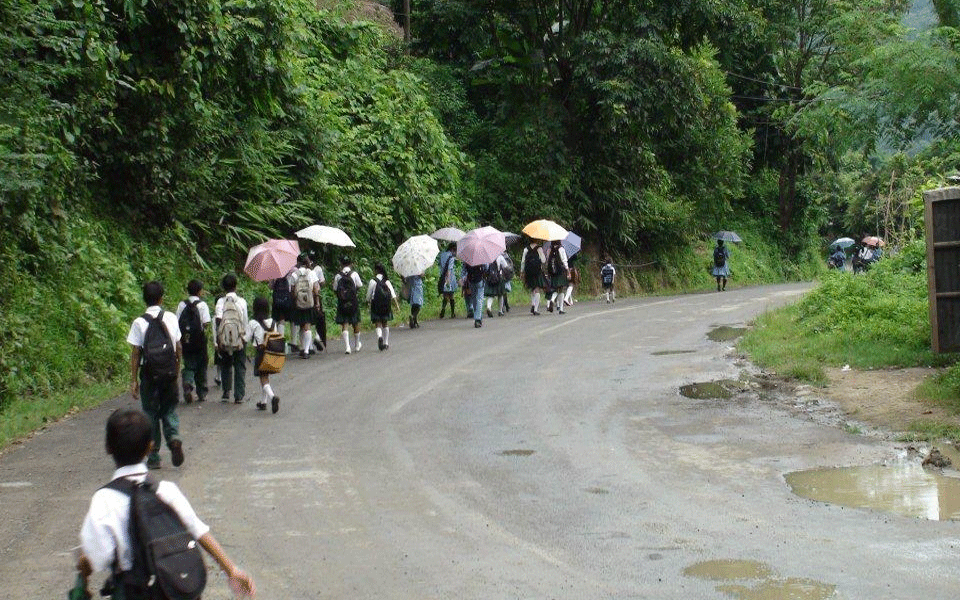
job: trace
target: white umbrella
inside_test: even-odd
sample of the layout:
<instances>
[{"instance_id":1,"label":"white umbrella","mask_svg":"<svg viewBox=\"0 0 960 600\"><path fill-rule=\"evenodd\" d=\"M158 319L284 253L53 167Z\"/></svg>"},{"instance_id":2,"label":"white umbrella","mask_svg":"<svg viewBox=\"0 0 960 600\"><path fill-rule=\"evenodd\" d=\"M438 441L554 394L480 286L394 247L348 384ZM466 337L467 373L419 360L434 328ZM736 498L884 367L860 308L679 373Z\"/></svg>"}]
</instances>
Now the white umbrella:
<instances>
[{"instance_id":1,"label":"white umbrella","mask_svg":"<svg viewBox=\"0 0 960 600\"><path fill-rule=\"evenodd\" d=\"M348 235L343 230L333 227L321 225L312 225L295 233L298 237L325 244L348 247L355 247L355 245Z\"/></svg>"},{"instance_id":2,"label":"white umbrella","mask_svg":"<svg viewBox=\"0 0 960 600\"><path fill-rule=\"evenodd\" d=\"M465 232L455 227L445 227L438 230L429 235L434 239L451 242L459 242L466 234Z\"/></svg>"},{"instance_id":3,"label":"white umbrella","mask_svg":"<svg viewBox=\"0 0 960 600\"><path fill-rule=\"evenodd\" d=\"M439 252L439 247L436 240L426 235L419 235L410 238L399 246L392 259L393 269L402 277L408 277L421 274L434 263Z\"/></svg>"}]
</instances>

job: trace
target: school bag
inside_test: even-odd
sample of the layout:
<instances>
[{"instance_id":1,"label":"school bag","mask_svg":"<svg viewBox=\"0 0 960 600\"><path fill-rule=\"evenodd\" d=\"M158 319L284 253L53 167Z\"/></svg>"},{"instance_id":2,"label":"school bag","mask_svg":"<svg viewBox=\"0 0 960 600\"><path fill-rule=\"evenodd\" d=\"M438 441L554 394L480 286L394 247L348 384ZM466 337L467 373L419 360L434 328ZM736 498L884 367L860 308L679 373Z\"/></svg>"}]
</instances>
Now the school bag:
<instances>
[{"instance_id":1,"label":"school bag","mask_svg":"<svg viewBox=\"0 0 960 600\"><path fill-rule=\"evenodd\" d=\"M444 292L445 285L448 274L448 270L454 258L451 254L444 263L440 272L437 284L438 295L442 295ZM449 277L454 277L451 273Z\"/></svg>"},{"instance_id":2,"label":"school bag","mask_svg":"<svg viewBox=\"0 0 960 600\"><path fill-rule=\"evenodd\" d=\"M228 295L224 297L222 309L222 315L219 322L217 330L217 342L221 351L231 352L242 350L244 346L244 335L245 327L239 309L238 303L236 298Z\"/></svg>"},{"instance_id":3,"label":"school bag","mask_svg":"<svg viewBox=\"0 0 960 600\"><path fill-rule=\"evenodd\" d=\"M614 276L614 269L612 265L606 263L601 269L601 281L603 285L612 285Z\"/></svg>"},{"instance_id":4,"label":"school bag","mask_svg":"<svg viewBox=\"0 0 960 600\"><path fill-rule=\"evenodd\" d=\"M353 271L349 270L346 272L342 272L338 281L335 292L341 313L349 315L355 313L358 308L357 289L356 284L352 277Z\"/></svg>"},{"instance_id":5,"label":"school bag","mask_svg":"<svg viewBox=\"0 0 960 600\"><path fill-rule=\"evenodd\" d=\"M541 261L538 249L534 248L528 248L524 261L524 274L528 277L542 270L542 261Z\"/></svg>"},{"instance_id":6,"label":"school bag","mask_svg":"<svg viewBox=\"0 0 960 600\"><path fill-rule=\"evenodd\" d=\"M548 260L548 273L552 276L559 275L563 270L562 263L560 259L558 248L552 248Z\"/></svg>"},{"instance_id":7,"label":"school bag","mask_svg":"<svg viewBox=\"0 0 960 600\"><path fill-rule=\"evenodd\" d=\"M371 313L378 315L387 315L390 311L391 294L387 284L387 279L385 277L381 279L374 278L375 286L371 302Z\"/></svg>"},{"instance_id":8,"label":"school bag","mask_svg":"<svg viewBox=\"0 0 960 600\"><path fill-rule=\"evenodd\" d=\"M485 277L486 265L482 264L481 265L469 266L467 268L467 281L472 284L477 284L483 281Z\"/></svg>"},{"instance_id":9,"label":"school bag","mask_svg":"<svg viewBox=\"0 0 960 600\"><path fill-rule=\"evenodd\" d=\"M289 281L286 277L279 277L273 281L273 295L272 293L273 306L280 308L288 308L291 304L292 299Z\"/></svg>"},{"instance_id":10,"label":"school bag","mask_svg":"<svg viewBox=\"0 0 960 600\"><path fill-rule=\"evenodd\" d=\"M184 352L196 354L206 350L206 338L198 307L201 300L197 300L192 303L187 298L184 302L185 306L181 313L178 321L181 334L181 345Z\"/></svg>"},{"instance_id":11,"label":"school bag","mask_svg":"<svg viewBox=\"0 0 960 600\"><path fill-rule=\"evenodd\" d=\"M505 263L501 268L501 278L503 282L509 282L514 278L515 274L515 269L514 264L511 258L507 255L503 255Z\"/></svg>"},{"instance_id":12,"label":"school bag","mask_svg":"<svg viewBox=\"0 0 960 600\"><path fill-rule=\"evenodd\" d=\"M502 281L502 272L498 263L495 261L489 265L486 275L486 284L490 286L498 286Z\"/></svg>"},{"instance_id":13,"label":"school bag","mask_svg":"<svg viewBox=\"0 0 960 600\"><path fill-rule=\"evenodd\" d=\"M264 322L258 321L264 330L263 347L262 345L263 354L258 371L262 374L276 374L281 372L285 364L286 350L286 341L283 335L275 331L275 323L271 323L270 328L265 327Z\"/></svg>"},{"instance_id":14,"label":"school bag","mask_svg":"<svg viewBox=\"0 0 960 600\"><path fill-rule=\"evenodd\" d=\"M713 254L713 261L715 267L721 268L725 265L726 259L725 253L723 248L719 246L715 246Z\"/></svg>"},{"instance_id":15,"label":"school bag","mask_svg":"<svg viewBox=\"0 0 960 600\"><path fill-rule=\"evenodd\" d=\"M306 310L314 307L313 291L308 272L304 270L301 270L295 283L294 288L294 296L297 309Z\"/></svg>"},{"instance_id":16,"label":"school bag","mask_svg":"<svg viewBox=\"0 0 960 600\"><path fill-rule=\"evenodd\" d=\"M141 316L148 324L144 337L142 352L142 363L145 375L151 381L155 383L168 383L176 379L178 374L176 347L167 329L162 320L163 313L162 309L157 317L151 317L148 312Z\"/></svg>"},{"instance_id":17,"label":"school bag","mask_svg":"<svg viewBox=\"0 0 960 600\"><path fill-rule=\"evenodd\" d=\"M207 574L198 543L183 524L174 510L157 496L157 482L148 476L141 484L125 478L118 478L103 486L123 493L130 497L130 510L129 529L133 554L133 563L130 570L115 574L115 582L123 587L126 600L198 600L206 586Z\"/></svg>"}]
</instances>

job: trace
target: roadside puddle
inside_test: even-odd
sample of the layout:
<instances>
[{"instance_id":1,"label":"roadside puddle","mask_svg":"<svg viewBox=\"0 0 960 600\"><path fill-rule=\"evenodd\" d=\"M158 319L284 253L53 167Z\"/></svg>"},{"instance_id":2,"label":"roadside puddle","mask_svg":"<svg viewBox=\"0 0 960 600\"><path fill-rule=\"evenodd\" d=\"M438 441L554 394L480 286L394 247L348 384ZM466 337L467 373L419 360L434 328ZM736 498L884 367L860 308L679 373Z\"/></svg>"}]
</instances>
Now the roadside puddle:
<instances>
[{"instance_id":1,"label":"roadside puddle","mask_svg":"<svg viewBox=\"0 0 960 600\"><path fill-rule=\"evenodd\" d=\"M737 387L737 382L730 380L719 380L720 381L694 383L682 386L679 389L680 394L688 398L697 399L730 399L734 394L733 389Z\"/></svg>"},{"instance_id":2,"label":"roadside puddle","mask_svg":"<svg viewBox=\"0 0 960 600\"><path fill-rule=\"evenodd\" d=\"M707 334L707 338L715 342L724 342L731 341L740 337L748 330L744 327L720 326L713 329Z\"/></svg>"},{"instance_id":3,"label":"roadside puddle","mask_svg":"<svg viewBox=\"0 0 960 600\"><path fill-rule=\"evenodd\" d=\"M918 463L904 460L889 466L878 465L857 467L822 469L790 473L784 477L794 494L807 499L856 508L867 508L906 516L931 520L960 520L960 479L925 469Z\"/></svg>"},{"instance_id":4,"label":"roadside puddle","mask_svg":"<svg viewBox=\"0 0 960 600\"><path fill-rule=\"evenodd\" d=\"M663 350L659 351L650 352L652 356L657 356L674 355L695 353L697 350Z\"/></svg>"},{"instance_id":5,"label":"roadside puddle","mask_svg":"<svg viewBox=\"0 0 960 600\"><path fill-rule=\"evenodd\" d=\"M716 585L716 590L738 600L827 600L836 597L836 586L809 579L795 578L782 578L770 567L764 563L748 560L713 560L694 564L684 570L685 576L719 582L727 582Z\"/></svg>"}]
</instances>

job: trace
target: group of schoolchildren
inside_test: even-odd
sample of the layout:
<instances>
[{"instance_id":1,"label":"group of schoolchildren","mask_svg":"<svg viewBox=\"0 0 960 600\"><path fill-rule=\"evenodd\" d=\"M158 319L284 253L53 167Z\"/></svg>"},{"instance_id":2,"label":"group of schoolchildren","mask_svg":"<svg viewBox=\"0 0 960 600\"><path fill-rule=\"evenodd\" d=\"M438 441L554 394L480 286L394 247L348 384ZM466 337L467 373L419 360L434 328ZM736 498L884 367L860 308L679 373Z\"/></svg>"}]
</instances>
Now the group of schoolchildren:
<instances>
[{"instance_id":1,"label":"group of schoolchildren","mask_svg":"<svg viewBox=\"0 0 960 600\"><path fill-rule=\"evenodd\" d=\"M77 597L87 597L87 577L94 571L112 572L102 594L127 600L161 597L168 582L158 573L171 571L152 564L157 559L143 547L152 526L149 519L169 519L159 529L168 530L171 522L179 522L183 539L196 540L228 575L230 586L238 593L253 595L254 581L232 563L174 483L152 481L147 470L161 468L160 446L165 439L174 466L181 466L185 459L176 409L181 391L187 403L207 400L208 336L212 329L222 401L244 402L247 344L255 345L254 375L259 377L262 393L256 408L277 413L281 402L268 377L279 370L268 357L278 352L286 355L285 322L297 327L296 346L302 359L326 347L326 321L319 288L325 283L324 271L303 254L287 276L271 282L272 302L260 295L253 301L253 316L249 319L247 302L237 294L237 276L228 273L221 281L222 294L216 300L213 317L203 297L203 285L195 279L187 283L187 296L173 313L163 310L164 288L155 280L143 285L144 313L132 322L128 335L132 397L140 400L142 410L117 410L108 418L105 444L117 467L111 482L95 493L82 526ZM499 299L498 315L510 311L508 295L515 268L507 252L488 265L467 266L458 278L454 243L439 255L440 275L437 291L443 300L439 318L443 318L449 303L451 318L455 317L455 292L462 290L469 317L481 328L484 309L492 317L493 300ZM534 240L522 253L520 277L531 293L531 314L539 315L540 294L546 292L548 311L563 314L572 303L573 288L580 278L560 242L553 242L547 252ZM337 304L335 321L341 328L346 354L351 354L350 329L354 335L353 352L361 351L359 291L364 283L346 256L332 282ZM393 308L399 309L398 296L382 264L377 264L365 292L380 351L388 350ZM410 328L419 327L418 315L423 302L423 274L404 279L404 296L411 304ZM614 302L615 268L607 258L599 273L607 303ZM142 508L152 500L173 518ZM170 553L175 565L190 565L190 559ZM180 583L198 584L183 570ZM182 552L197 552L193 545ZM170 535L161 543L172 544Z\"/></svg>"}]
</instances>

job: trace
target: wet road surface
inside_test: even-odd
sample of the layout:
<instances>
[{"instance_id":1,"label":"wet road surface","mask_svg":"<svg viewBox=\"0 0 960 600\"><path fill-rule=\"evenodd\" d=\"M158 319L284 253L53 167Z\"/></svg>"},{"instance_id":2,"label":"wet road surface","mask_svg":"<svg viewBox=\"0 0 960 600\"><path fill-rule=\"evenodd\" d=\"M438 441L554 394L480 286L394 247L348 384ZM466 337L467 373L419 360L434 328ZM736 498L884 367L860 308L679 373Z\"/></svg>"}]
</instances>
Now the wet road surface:
<instances>
[{"instance_id":1,"label":"wet road surface","mask_svg":"<svg viewBox=\"0 0 960 600\"><path fill-rule=\"evenodd\" d=\"M485 319L481 330L465 319L426 322L416 331L394 329L388 351L378 353L374 336L365 334L363 352L344 357L340 340L333 339L329 354L304 361L292 357L273 387L283 398L278 415L216 401L180 407L187 462L179 469L170 468L167 451L161 476L178 482L234 560L254 574L262 599L440 599L935 598L951 597L960 583L960 523L931 521L821 503L794 496L783 476L802 469L873 464L894 454L894 444L844 432L763 400L683 398L680 385L739 377L729 341L711 341L706 335L718 326L744 327L757 313L796 299L809 286L785 285L673 297L630 299L611 305L581 302L564 315L532 316L520 305L504 318ZM110 410L131 403L125 397L70 418L0 455L0 598L57 597L71 587L72 547L91 494L113 469L103 449L103 425ZM223 576L216 574L203 597L214 600L230 597Z\"/></svg>"}]
</instances>

